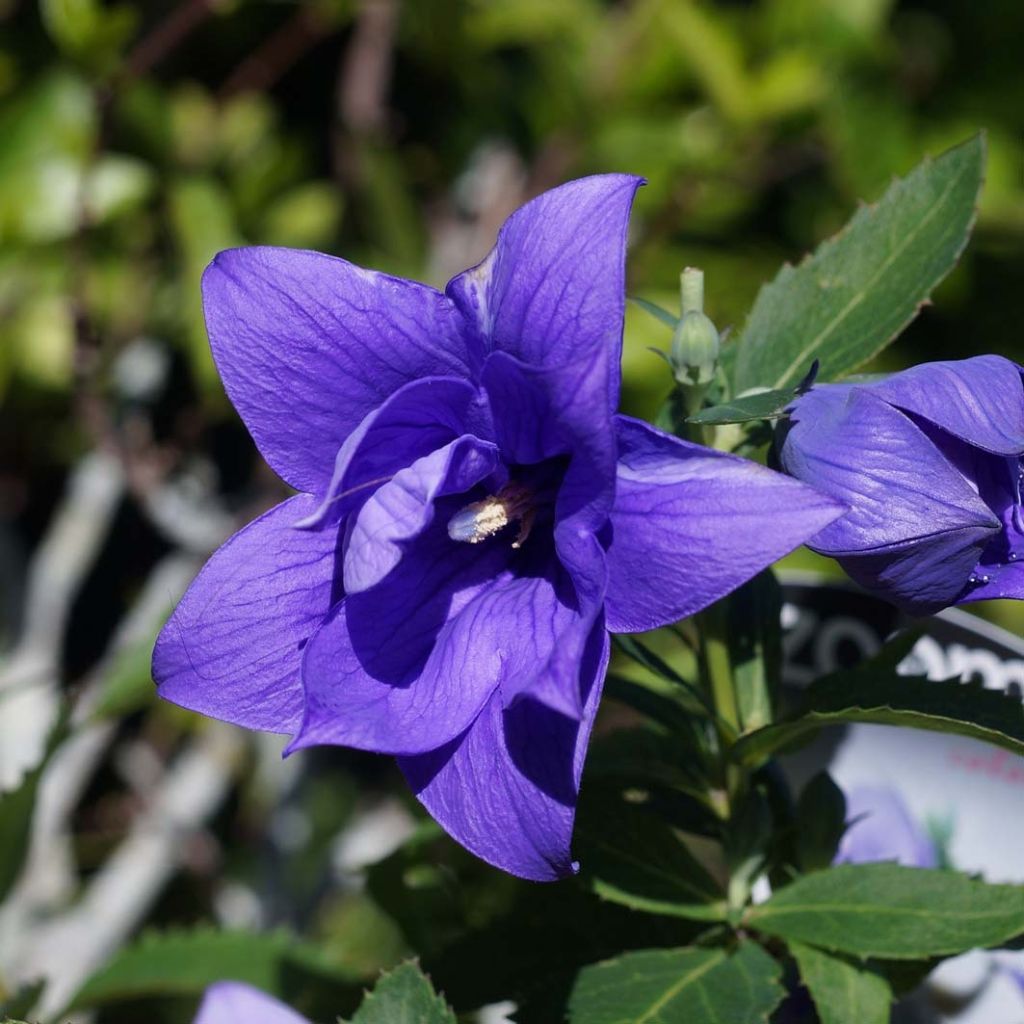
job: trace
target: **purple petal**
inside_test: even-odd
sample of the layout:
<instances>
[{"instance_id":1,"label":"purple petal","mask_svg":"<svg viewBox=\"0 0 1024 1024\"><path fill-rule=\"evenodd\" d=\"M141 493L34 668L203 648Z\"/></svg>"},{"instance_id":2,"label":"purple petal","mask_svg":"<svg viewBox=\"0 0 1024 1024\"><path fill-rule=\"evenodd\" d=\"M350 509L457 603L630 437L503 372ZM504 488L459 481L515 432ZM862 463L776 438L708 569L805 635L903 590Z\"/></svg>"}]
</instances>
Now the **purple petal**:
<instances>
[{"instance_id":1,"label":"purple petal","mask_svg":"<svg viewBox=\"0 0 1024 1024\"><path fill-rule=\"evenodd\" d=\"M501 351L489 357L481 377L491 403L496 435L507 460L530 465L561 454L570 457L556 500L555 542L559 558L570 572L577 589L581 611L595 613L603 598L606 572L601 548L594 536L605 525L614 500L616 444L614 418L606 413L600 397L607 391L608 366L603 359L584 358L555 369L543 369L525 365Z\"/></svg>"},{"instance_id":2,"label":"purple petal","mask_svg":"<svg viewBox=\"0 0 1024 1024\"><path fill-rule=\"evenodd\" d=\"M917 415L969 443L996 454L1017 455L1024 453L1024 386L1019 365L993 354L956 361L935 362L919 365L867 386L877 396L905 411Z\"/></svg>"},{"instance_id":3,"label":"purple petal","mask_svg":"<svg viewBox=\"0 0 1024 1024\"><path fill-rule=\"evenodd\" d=\"M321 505L307 521L297 524L304 527L338 522L363 502L372 490L415 461L467 433L486 438L492 434L489 418L476 387L458 378L429 377L408 383L366 416L345 441L335 457L334 471Z\"/></svg>"},{"instance_id":4,"label":"purple petal","mask_svg":"<svg viewBox=\"0 0 1024 1024\"><path fill-rule=\"evenodd\" d=\"M878 861L893 861L909 867L934 868L939 863L935 847L923 828L912 819L903 801L895 791L884 787L866 787L856 788L847 794L847 821L849 826L840 843L834 863L866 863Z\"/></svg>"},{"instance_id":5,"label":"purple petal","mask_svg":"<svg viewBox=\"0 0 1024 1024\"><path fill-rule=\"evenodd\" d=\"M983 550L999 529L999 521L954 463L909 417L880 399L871 389L839 385L816 388L798 400L780 455L783 467L795 477L848 503L850 511L814 538L811 547L836 558L854 579L914 614L926 614L952 603L963 589Z\"/></svg>"},{"instance_id":6,"label":"purple petal","mask_svg":"<svg viewBox=\"0 0 1024 1024\"><path fill-rule=\"evenodd\" d=\"M578 722L534 701L526 699L503 711L499 694L494 695L465 734L442 749L417 757L400 759L400 765L416 795L440 824L470 851L498 868L528 879L547 882L573 873L576 867L571 858L570 845L582 765L608 661L608 639L600 623L592 631L582 670L585 687L585 715Z\"/></svg>"},{"instance_id":7,"label":"purple petal","mask_svg":"<svg viewBox=\"0 0 1024 1024\"><path fill-rule=\"evenodd\" d=\"M476 601L472 609L480 624L469 623L497 651L500 660L499 681L503 705L507 707L525 696L540 701L556 711L577 719L582 715L584 699L580 679L580 665L592 622L577 614L571 586L557 566L550 566L550 579L542 575L521 576L510 580L488 592Z\"/></svg>"},{"instance_id":8,"label":"purple petal","mask_svg":"<svg viewBox=\"0 0 1024 1024\"><path fill-rule=\"evenodd\" d=\"M231 981L222 981L212 985L206 990L194 1024L309 1024L304 1018L282 1003L248 984Z\"/></svg>"},{"instance_id":9,"label":"purple petal","mask_svg":"<svg viewBox=\"0 0 1024 1024\"><path fill-rule=\"evenodd\" d=\"M945 456L969 481L1000 522L1002 528L986 544L976 565L971 560L977 552L977 544L969 544L956 554L961 580L967 579L968 585L956 599L956 603L993 599L1024 599L1024 519L1021 502L1021 464L1019 458L996 455L962 441L939 429L926 424L922 426ZM941 565L937 556L933 561Z\"/></svg>"},{"instance_id":10,"label":"purple petal","mask_svg":"<svg viewBox=\"0 0 1024 1024\"><path fill-rule=\"evenodd\" d=\"M378 488L362 507L352 522L348 533L344 563L344 584L347 595L371 588L398 565L410 541L421 533L433 520L435 499L448 495L462 494L493 472L498 463L498 451L495 445L466 435L415 462Z\"/></svg>"},{"instance_id":11,"label":"purple petal","mask_svg":"<svg viewBox=\"0 0 1024 1024\"><path fill-rule=\"evenodd\" d=\"M219 253L203 276L204 310L214 356L228 394L268 463L284 480L301 491L322 492L328 484L337 451L363 418L403 385L425 376L469 377L476 362L458 315L449 299L423 285L364 270L342 260L312 252L258 246Z\"/></svg>"},{"instance_id":12,"label":"purple petal","mask_svg":"<svg viewBox=\"0 0 1024 1024\"><path fill-rule=\"evenodd\" d=\"M302 669L306 706L301 730L290 750L328 743L387 753L418 753L441 746L466 728L500 682L509 642L505 634L520 627L504 618L489 620L489 592L509 584L508 551L503 546L458 544L448 540L445 514L440 514L389 575L370 590L346 596L307 647Z\"/></svg>"},{"instance_id":13,"label":"purple petal","mask_svg":"<svg viewBox=\"0 0 1024 1024\"><path fill-rule=\"evenodd\" d=\"M335 581L337 530L304 531L293 528L294 521L313 510L314 501L301 495L281 503L235 535L213 555L184 596L158 638L153 658L153 673L161 697L194 711L250 728L278 732L293 732L301 719L303 699L300 677L302 647L329 612Z\"/></svg>"},{"instance_id":14,"label":"purple petal","mask_svg":"<svg viewBox=\"0 0 1024 1024\"><path fill-rule=\"evenodd\" d=\"M544 193L516 211L501 228L494 251L479 265L450 281L447 291L488 349L506 352L522 362L538 367L556 367L579 359L601 358L609 368L606 407L610 413L617 407L624 306L624 267L628 218L634 195L643 179L617 174L581 178Z\"/></svg>"},{"instance_id":15,"label":"purple petal","mask_svg":"<svg viewBox=\"0 0 1024 1024\"><path fill-rule=\"evenodd\" d=\"M866 388L839 386L818 387L798 400L779 458L788 473L850 505L850 511L815 538L813 547L831 555L863 552L928 537L934 533L962 529L975 530L982 540L999 526L990 509L938 448L906 415L887 404Z\"/></svg>"},{"instance_id":16,"label":"purple petal","mask_svg":"<svg viewBox=\"0 0 1024 1024\"><path fill-rule=\"evenodd\" d=\"M911 615L920 616L932 614L956 602L966 586L985 544L987 534L972 528L937 532L927 537L892 545L878 551L852 555L836 556L844 571L860 585L879 594Z\"/></svg>"},{"instance_id":17,"label":"purple petal","mask_svg":"<svg viewBox=\"0 0 1024 1024\"><path fill-rule=\"evenodd\" d=\"M964 604L984 600L1009 599L1024 600L1024 562L1015 562L1010 564L995 566L982 565L975 567L975 573L979 583L957 598L956 604ZM988 581L983 581L987 575Z\"/></svg>"},{"instance_id":18,"label":"purple petal","mask_svg":"<svg viewBox=\"0 0 1024 1024\"><path fill-rule=\"evenodd\" d=\"M608 552L608 587L606 605L608 628L614 632L646 631L688 616L717 600L808 539L841 514L844 507L811 488L748 461L670 437L639 421L619 416L619 465L615 504L611 516L612 537Z\"/></svg>"}]
</instances>

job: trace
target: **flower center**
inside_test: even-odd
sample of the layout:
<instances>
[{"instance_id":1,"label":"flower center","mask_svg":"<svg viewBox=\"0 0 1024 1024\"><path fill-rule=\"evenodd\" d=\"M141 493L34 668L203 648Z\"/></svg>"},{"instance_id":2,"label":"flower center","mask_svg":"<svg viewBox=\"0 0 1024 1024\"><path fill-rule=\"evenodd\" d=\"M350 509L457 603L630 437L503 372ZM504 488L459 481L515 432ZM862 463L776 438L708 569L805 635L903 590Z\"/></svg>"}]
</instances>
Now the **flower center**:
<instances>
[{"instance_id":1,"label":"flower center","mask_svg":"<svg viewBox=\"0 0 1024 1024\"><path fill-rule=\"evenodd\" d=\"M467 505L453 516L448 523L448 533L451 540L473 544L478 544L496 534L514 521L519 521L520 528L512 547L519 549L529 536L536 514L533 492L521 484L509 481L498 493Z\"/></svg>"}]
</instances>

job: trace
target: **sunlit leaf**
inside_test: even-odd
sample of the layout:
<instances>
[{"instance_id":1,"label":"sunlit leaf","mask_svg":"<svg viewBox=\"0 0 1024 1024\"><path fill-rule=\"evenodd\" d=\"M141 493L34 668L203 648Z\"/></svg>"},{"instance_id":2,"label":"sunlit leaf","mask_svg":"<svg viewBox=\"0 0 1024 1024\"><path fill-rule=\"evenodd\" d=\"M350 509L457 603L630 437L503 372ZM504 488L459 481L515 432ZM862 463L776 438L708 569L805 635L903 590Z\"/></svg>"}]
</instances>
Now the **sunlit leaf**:
<instances>
[{"instance_id":1,"label":"sunlit leaf","mask_svg":"<svg viewBox=\"0 0 1024 1024\"><path fill-rule=\"evenodd\" d=\"M889 1024L892 1000L892 992L887 981L877 973L862 965L799 943L790 943L789 948L796 960L801 979L809 991L822 1024Z\"/></svg>"},{"instance_id":2,"label":"sunlit leaf","mask_svg":"<svg viewBox=\"0 0 1024 1024\"><path fill-rule=\"evenodd\" d=\"M936 681L920 677L902 676L886 670L852 670L831 675L817 681L807 689L797 710L787 718L742 737L733 749L735 758L748 764L757 763L812 736L825 726L859 722L907 727L964 736L984 741L1024 756L1024 708L1019 697L956 680Z\"/></svg>"},{"instance_id":3,"label":"sunlit leaf","mask_svg":"<svg viewBox=\"0 0 1024 1024\"><path fill-rule=\"evenodd\" d=\"M349 1024L455 1024L455 1017L443 998L436 994L430 981L414 962L401 965L390 972L383 974L351 1020Z\"/></svg>"},{"instance_id":4,"label":"sunlit leaf","mask_svg":"<svg viewBox=\"0 0 1024 1024\"><path fill-rule=\"evenodd\" d=\"M758 387L777 389L796 383L813 360L820 359L823 380L833 380L852 372L883 348L911 321L924 301L957 262L973 226L982 179L985 148L980 134L933 160L926 160L905 178L895 181L877 203L861 208L842 232L821 245L814 254L796 267L786 266L760 293L739 338L734 375L735 393Z\"/></svg>"},{"instance_id":5,"label":"sunlit leaf","mask_svg":"<svg viewBox=\"0 0 1024 1024\"><path fill-rule=\"evenodd\" d=\"M845 864L804 876L774 892L769 900L747 911L745 923L762 932L829 950L861 957L872 956L914 960L999 944L1024 932L1024 886L991 885L954 871L910 868L891 863Z\"/></svg>"},{"instance_id":6,"label":"sunlit leaf","mask_svg":"<svg viewBox=\"0 0 1024 1024\"><path fill-rule=\"evenodd\" d=\"M779 983L780 966L755 943L747 942L731 955L720 949L690 948L633 952L581 970L571 996L569 1014L570 1024L751 1024L763 1024L785 993Z\"/></svg>"}]
</instances>

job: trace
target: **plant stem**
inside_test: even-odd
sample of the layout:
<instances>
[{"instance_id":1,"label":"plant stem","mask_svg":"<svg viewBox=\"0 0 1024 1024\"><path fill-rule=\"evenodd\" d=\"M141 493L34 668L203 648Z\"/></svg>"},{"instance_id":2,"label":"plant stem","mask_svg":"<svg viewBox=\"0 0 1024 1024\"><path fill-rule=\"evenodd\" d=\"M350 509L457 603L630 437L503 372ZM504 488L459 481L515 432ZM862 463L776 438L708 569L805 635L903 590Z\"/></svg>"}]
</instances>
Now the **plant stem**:
<instances>
[{"instance_id":1,"label":"plant stem","mask_svg":"<svg viewBox=\"0 0 1024 1024\"><path fill-rule=\"evenodd\" d=\"M735 691L722 605L716 604L701 613L701 633L704 651L704 660L708 686L718 716L737 734L742 730Z\"/></svg>"},{"instance_id":2,"label":"plant stem","mask_svg":"<svg viewBox=\"0 0 1024 1024\"><path fill-rule=\"evenodd\" d=\"M744 788L744 774L739 766L730 762L729 750L741 731L741 721L734 683L727 633L724 604L719 602L701 612L697 618L701 641L701 661L705 686L715 710L719 757L721 794L726 819L730 819Z\"/></svg>"}]
</instances>

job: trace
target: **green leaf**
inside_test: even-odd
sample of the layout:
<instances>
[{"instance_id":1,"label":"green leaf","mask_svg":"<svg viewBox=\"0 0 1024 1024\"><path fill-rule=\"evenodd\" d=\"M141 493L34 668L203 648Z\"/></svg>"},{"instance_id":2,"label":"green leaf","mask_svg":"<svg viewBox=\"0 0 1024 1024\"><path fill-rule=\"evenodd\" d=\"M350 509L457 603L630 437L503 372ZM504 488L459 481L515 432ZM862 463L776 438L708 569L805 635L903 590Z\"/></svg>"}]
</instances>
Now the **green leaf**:
<instances>
[{"instance_id":1,"label":"green leaf","mask_svg":"<svg viewBox=\"0 0 1024 1024\"><path fill-rule=\"evenodd\" d=\"M635 304L672 330L675 330L680 318L654 303L642 298L630 296L630 300Z\"/></svg>"},{"instance_id":2,"label":"green leaf","mask_svg":"<svg viewBox=\"0 0 1024 1024\"><path fill-rule=\"evenodd\" d=\"M720 425L742 423L755 420L783 418L786 409L798 395L797 389L793 388L767 390L739 398L703 410L687 418L687 422L704 425Z\"/></svg>"},{"instance_id":3,"label":"green leaf","mask_svg":"<svg viewBox=\"0 0 1024 1024\"><path fill-rule=\"evenodd\" d=\"M601 900L571 879L553 886L520 883L514 904L505 912L495 914L486 897L471 903L449 874L446 880L448 901L461 904L478 923L426 962L430 975L452 1003L462 1009L513 998L520 1007L516 1020L549 1024L566 1019L564 1011L572 984L581 968L631 949L676 948L693 943L708 925L676 917L638 913L620 905ZM531 1005L531 1015L522 1009L527 1002Z\"/></svg>"},{"instance_id":4,"label":"green leaf","mask_svg":"<svg viewBox=\"0 0 1024 1024\"><path fill-rule=\"evenodd\" d=\"M899 666L912 652L917 643L925 632L923 625L912 628L899 630L887 639L881 648L867 660L857 666L858 673L868 670L887 670L895 673Z\"/></svg>"},{"instance_id":5,"label":"green leaf","mask_svg":"<svg viewBox=\"0 0 1024 1024\"><path fill-rule=\"evenodd\" d=\"M772 721L781 671L781 632L778 625L781 615L781 589L773 573L767 569L730 594L724 601L723 613L726 620L727 638L740 721L743 731L750 731L767 725Z\"/></svg>"},{"instance_id":6,"label":"green leaf","mask_svg":"<svg viewBox=\"0 0 1024 1024\"><path fill-rule=\"evenodd\" d=\"M693 948L639 951L582 969L570 997L569 1020L573 1024L745 1024L763 1024L785 993L779 983L779 966L759 945L747 942L731 955L722 950Z\"/></svg>"},{"instance_id":7,"label":"green leaf","mask_svg":"<svg viewBox=\"0 0 1024 1024\"><path fill-rule=\"evenodd\" d=\"M581 863L582 879L601 898L639 910L697 920L725 920L727 912L724 892L695 858L668 824L643 803L630 801L646 799L646 794L636 791L621 792L609 786L591 785L584 788L575 831L575 847Z\"/></svg>"},{"instance_id":8,"label":"green leaf","mask_svg":"<svg viewBox=\"0 0 1024 1024\"><path fill-rule=\"evenodd\" d=\"M794 387L760 391L705 409L690 417L687 422L709 425L719 425L741 423L753 420L778 419L786 415L786 408L799 396L809 390L817 376L819 368L819 360L815 358L801 382Z\"/></svg>"},{"instance_id":9,"label":"green leaf","mask_svg":"<svg viewBox=\"0 0 1024 1024\"><path fill-rule=\"evenodd\" d=\"M1024 710L1019 697L954 680L936 681L884 671L854 671L833 674L815 682L806 690L800 710L786 719L742 737L733 748L733 755L745 764L760 763L775 753L790 748L811 737L825 726L859 722L908 727L964 736L984 741L1024 756Z\"/></svg>"},{"instance_id":10,"label":"green leaf","mask_svg":"<svg viewBox=\"0 0 1024 1024\"><path fill-rule=\"evenodd\" d=\"M635 635L623 634L615 634L612 639L616 647L646 669L661 678L678 684L687 688L694 689L694 685L686 680L663 659L642 642Z\"/></svg>"},{"instance_id":11,"label":"green leaf","mask_svg":"<svg viewBox=\"0 0 1024 1024\"><path fill-rule=\"evenodd\" d=\"M990 885L953 871L910 868L890 863L866 864L846 864L804 876L776 891L768 901L749 910L744 921L748 926L789 941L804 942L828 950L861 957L874 956L895 959L918 959L996 945L1024 932L1024 886Z\"/></svg>"},{"instance_id":12,"label":"green leaf","mask_svg":"<svg viewBox=\"0 0 1024 1024\"><path fill-rule=\"evenodd\" d=\"M798 863L804 872L827 868L833 862L840 841L846 829L846 800L842 791L827 772L822 771L813 777L801 792L796 811L796 850Z\"/></svg>"},{"instance_id":13,"label":"green leaf","mask_svg":"<svg viewBox=\"0 0 1024 1024\"><path fill-rule=\"evenodd\" d=\"M51 731L41 760L34 768L25 774L16 788L0 795L0 860L0 903L19 878L30 843L32 822L39 785L44 772L58 746L66 736L68 720L66 713L62 713Z\"/></svg>"},{"instance_id":14,"label":"green leaf","mask_svg":"<svg viewBox=\"0 0 1024 1024\"><path fill-rule=\"evenodd\" d=\"M374 988L351 1019L350 1024L456 1024L455 1016L442 997L436 994L429 980L415 962L408 962L381 976Z\"/></svg>"},{"instance_id":15,"label":"green leaf","mask_svg":"<svg viewBox=\"0 0 1024 1024\"><path fill-rule=\"evenodd\" d=\"M672 698L688 711L692 713L703 714L713 713L705 695L698 686L683 677L664 660L635 636L626 634L615 634L612 638L615 646L634 661L660 680L673 684L671 691Z\"/></svg>"},{"instance_id":16,"label":"green leaf","mask_svg":"<svg viewBox=\"0 0 1024 1024\"><path fill-rule=\"evenodd\" d=\"M287 1000L301 982L312 980L340 987L362 979L323 954L317 945L297 939L285 931L256 933L199 928L146 934L134 944L124 949L105 967L91 977L74 998L68 1009L91 1007L116 1001L151 996L198 995L210 984L225 977L242 981Z\"/></svg>"},{"instance_id":17,"label":"green leaf","mask_svg":"<svg viewBox=\"0 0 1024 1024\"><path fill-rule=\"evenodd\" d=\"M801 979L809 991L822 1024L889 1024L892 1000L892 992L886 980L865 967L799 943L790 943L789 948L796 960Z\"/></svg>"},{"instance_id":18,"label":"green leaf","mask_svg":"<svg viewBox=\"0 0 1024 1024\"><path fill-rule=\"evenodd\" d=\"M848 374L874 356L910 322L930 293L954 266L967 241L974 222L986 151L980 134L935 159L925 161L903 179L894 181L878 203L860 209L841 233L826 242L797 267L785 266L771 283L762 288L740 336L734 374L736 394L755 387L782 388L796 383L812 360L821 359L823 379L833 380Z\"/></svg>"},{"instance_id":19,"label":"green leaf","mask_svg":"<svg viewBox=\"0 0 1024 1024\"><path fill-rule=\"evenodd\" d=\"M932 957L919 960L893 960L872 958L864 964L883 977L895 997L899 998L910 993L924 983L929 974L943 961L944 957Z\"/></svg>"}]
</instances>

